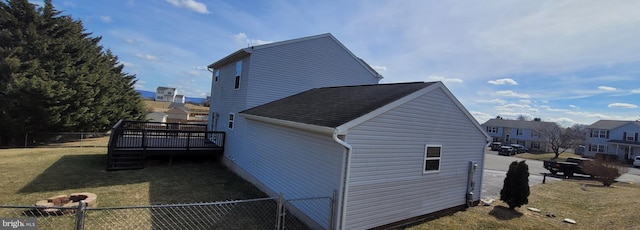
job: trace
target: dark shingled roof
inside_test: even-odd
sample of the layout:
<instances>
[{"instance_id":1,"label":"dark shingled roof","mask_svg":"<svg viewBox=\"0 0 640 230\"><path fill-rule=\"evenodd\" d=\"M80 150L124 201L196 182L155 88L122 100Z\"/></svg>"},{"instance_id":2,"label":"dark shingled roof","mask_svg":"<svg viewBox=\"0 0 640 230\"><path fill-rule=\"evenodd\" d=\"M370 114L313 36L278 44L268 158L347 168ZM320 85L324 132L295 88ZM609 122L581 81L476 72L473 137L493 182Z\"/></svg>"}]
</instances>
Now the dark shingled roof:
<instances>
[{"instance_id":1,"label":"dark shingled roof","mask_svg":"<svg viewBox=\"0 0 640 230\"><path fill-rule=\"evenodd\" d=\"M411 83L381 84L371 85L349 86L319 88L313 89L269 103L240 112L241 113L289 121L334 128L346 123L406 96L435 83L432 82L428 83L420 82L415 82Z\"/></svg>"}]
</instances>

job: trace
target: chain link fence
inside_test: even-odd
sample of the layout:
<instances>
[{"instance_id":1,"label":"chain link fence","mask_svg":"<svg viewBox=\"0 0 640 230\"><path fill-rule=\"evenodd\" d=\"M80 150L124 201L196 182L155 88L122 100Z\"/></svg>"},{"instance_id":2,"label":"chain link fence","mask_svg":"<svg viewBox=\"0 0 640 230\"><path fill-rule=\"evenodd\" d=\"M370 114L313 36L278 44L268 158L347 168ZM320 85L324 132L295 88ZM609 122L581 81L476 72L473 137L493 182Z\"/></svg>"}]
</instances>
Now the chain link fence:
<instances>
[{"instance_id":1,"label":"chain link fence","mask_svg":"<svg viewBox=\"0 0 640 230\"><path fill-rule=\"evenodd\" d=\"M8 140L7 145L1 147L6 148L25 147L23 148L44 146L51 147L108 147L109 132L44 132L42 133L28 133L20 138Z\"/></svg>"},{"instance_id":2,"label":"chain link fence","mask_svg":"<svg viewBox=\"0 0 640 230\"><path fill-rule=\"evenodd\" d=\"M85 229L89 230L98 229L319 229L331 229L334 206L333 198L328 197L285 200L281 197L277 197L207 203L111 207L87 207L83 201L76 207L49 207L27 206L0 206L0 218L35 218L37 223L37 229Z\"/></svg>"}]
</instances>

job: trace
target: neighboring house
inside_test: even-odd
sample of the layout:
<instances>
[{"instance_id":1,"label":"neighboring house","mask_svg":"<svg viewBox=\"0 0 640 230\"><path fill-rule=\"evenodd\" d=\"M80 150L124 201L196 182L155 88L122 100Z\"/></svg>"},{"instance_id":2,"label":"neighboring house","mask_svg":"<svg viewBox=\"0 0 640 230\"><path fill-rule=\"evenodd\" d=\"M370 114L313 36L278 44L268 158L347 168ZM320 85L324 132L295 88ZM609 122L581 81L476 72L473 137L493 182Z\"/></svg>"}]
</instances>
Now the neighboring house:
<instances>
[{"instance_id":1,"label":"neighboring house","mask_svg":"<svg viewBox=\"0 0 640 230\"><path fill-rule=\"evenodd\" d=\"M329 219L336 229L368 229L476 202L480 199L484 148L490 140L476 121L441 82L419 83L377 84L382 77L368 65L354 55L330 34L313 36L242 49L210 65L213 76L209 126L213 130L226 131L224 161L227 166L271 196L282 194L288 199L315 197L330 197L336 191L335 216L329 217L330 206L294 206L301 219L313 228L329 229ZM456 135L450 135L452 126L456 127Z\"/></svg>"},{"instance_id":2,"label":"neighboring house","mask_svg":"<svg viewBox=\"0 0 640 230\"><path fill-rule=\"evenodd\" d=\"M547 151L547 149L540 133L535 130L540 130L542 127L552 125L558 125L552 122L517 120L511 120L499 118L495 118L487 121L481 125L486 132L492 137L492 141L510 144L520 144L534 151Z\"/></svg>"},{"instance_id":3,"label":"neighboring house","mask_svg":"<svg viewBox=\"0 0 640 230\"><path fill-rule=\"evenodd\" d=\"M178 103L171 103L168 107L168 109L165 113L168 115L167 120L167 122L172 123L186 123L189 117L189 110L184 104Z\"/></svg>"},{"instance_id":4,"label":"neighboring house","mask_svg":"<svg viewBox=\"0 0 640 230\"><path fill-rule=\"evenodd\" d=\"M175 97L173 101L171 102L175 103L179 103L183 104L185 103L185 99L186 99L184 95L175 95Z\"/></svg>"},{"instance_id":5,"label":"neighboring house","mask_svg":"<svg viewBox=\"0 0 640 230\"><path fill-rule=\"evenodd\" d=\"M636 156L640 156L640 143L639 139L640 127L640 121L601 120L600 120L587 127L586 137L585 156L594 157L598 154L613 155L618 159L622 161L627 161L632 160Z\"/></svg>"},{"instance_id":6,"label":"neighboring house","mask_svg":"<svg viewBox=\"0 0 640 230\"><path fill-rule=\"evenodd\" d=\"M163 101L174 102L177 93L177 89L176 88L166 87L157 87L155 101Z\"/></svg>"},{"instance_id":7,"label":"neighboring house","mask_svg":"<svg viewBox=\"0 0 640 230\"><path fill-rule=\"evenodd\" d=\"M146 119L147 121L156 122L160 122L164 123L167 122L167 118L168 116L166 113L162 112L151 112L153 113L149 113L146 115Z\"/></svg>"}]
</instances>

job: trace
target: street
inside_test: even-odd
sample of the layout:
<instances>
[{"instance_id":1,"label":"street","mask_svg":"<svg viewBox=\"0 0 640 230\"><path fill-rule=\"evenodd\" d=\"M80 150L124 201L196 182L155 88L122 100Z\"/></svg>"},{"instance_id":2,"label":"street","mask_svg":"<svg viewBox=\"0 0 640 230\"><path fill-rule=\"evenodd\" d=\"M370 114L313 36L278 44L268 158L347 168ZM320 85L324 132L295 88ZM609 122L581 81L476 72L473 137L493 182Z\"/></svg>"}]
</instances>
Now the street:
<instances>
[{"instance_id":1,"label":"street","mask_svg":"<svg viewBox=\"0 0 640 230\"><path fill-rule=\"evenodd\" d=\"M525 160L512 156L504 156L498 155L496 151L492 151L488 149L485 152L485 158L483 176L482 191L481 195L483 199L488 198L499 198L506 173L511 162ZM548 171L543 168L543 162L536 160L526 160L529 170L529 185L532 186L543 182L544 176ZM629 167L627 173L619 177L617 181L625 182L640 183L640 169ZM554 176L556 177L547 176L545 181L549 182L560 181L562 177Z\"/></svg>"}]
</instances>

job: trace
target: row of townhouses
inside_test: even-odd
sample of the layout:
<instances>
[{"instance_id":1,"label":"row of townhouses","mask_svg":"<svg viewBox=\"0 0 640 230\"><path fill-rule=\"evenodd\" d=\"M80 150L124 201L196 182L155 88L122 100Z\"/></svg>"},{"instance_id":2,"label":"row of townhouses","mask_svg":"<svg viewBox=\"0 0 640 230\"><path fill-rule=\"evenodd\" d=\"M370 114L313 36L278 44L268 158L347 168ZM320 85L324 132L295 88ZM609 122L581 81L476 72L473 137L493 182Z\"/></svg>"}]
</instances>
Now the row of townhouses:
<instances>
[{"instance_id":1,"label":"row of townhouses","mask_svg":"<svg viewBox=\"0 0 640 230\"><path fill-rule=\"evenodd\" d=\"M640 144L638 136L640 132L640 121L600 120L586 127L585 135L586 135L583 155L586 157L593 157L601 155L622 161L630 161L636 156L640 155ZM544 142L537 131L542 127L556 124L551 122L514 120L508 120L497 118L489 120L480 126L492 137L493 141L507 143L524 145L534 151L549 151L545 146Z\"/></svg>"}]
</instances>

